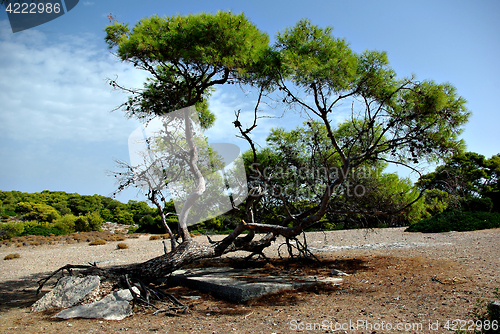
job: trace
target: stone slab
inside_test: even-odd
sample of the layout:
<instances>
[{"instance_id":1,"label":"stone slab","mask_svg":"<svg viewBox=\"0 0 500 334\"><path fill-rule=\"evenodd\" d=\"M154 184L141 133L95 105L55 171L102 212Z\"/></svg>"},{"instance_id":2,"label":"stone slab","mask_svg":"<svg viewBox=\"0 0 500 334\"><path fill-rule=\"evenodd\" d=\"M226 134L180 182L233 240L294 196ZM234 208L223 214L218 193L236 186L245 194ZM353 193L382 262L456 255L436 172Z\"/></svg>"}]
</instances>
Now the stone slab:
<instances>
[{"instance_id":1,"label":"stone slab","mask_svg":"<svg viewBox=\"0 0 500 334\"><path fill-rule=\"evenodd\" d=\"M236 269L228 267L215 267L211 268L202 268L183 270L179 270L173 273L169 281L174 284L185 286L205 292L210 293L219 298L238 303L243 302L269 294L287 290L291 290L304 287L310 287L322 283L340 284L343 280L339 278L327 277L299 276L272 276L259 274L258 270L252 269Z\"/></svg>"}]
</instances>

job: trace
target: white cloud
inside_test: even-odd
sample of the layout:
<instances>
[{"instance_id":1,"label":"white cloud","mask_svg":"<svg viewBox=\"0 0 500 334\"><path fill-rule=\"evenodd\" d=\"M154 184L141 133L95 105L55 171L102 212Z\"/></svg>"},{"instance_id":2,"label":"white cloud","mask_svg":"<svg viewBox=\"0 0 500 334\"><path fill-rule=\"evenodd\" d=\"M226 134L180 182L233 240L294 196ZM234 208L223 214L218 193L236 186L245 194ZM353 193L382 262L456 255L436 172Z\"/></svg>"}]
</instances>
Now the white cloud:
<instances>
[{"instance_id":1,"label":"white cloud","mask_svg":"<svg viewBox=\"0 0 500 334\"><path fill-rule=\"evenodd\" d=\"M88 6L94 5L94 2L86 1L85 2L84 0L83 5Z\"/></svg>"},{"instance_id":2,"label":"white cloud","mask_svg":"<svg viewBox=\"0 0 500 334\"><path fill-rule=\"evenodd\" d=\"M117 61L104 47L97 47L98 38L94 36L83 36L67 38L48 39L46 35L34 29L15 34L5 32L8 28L6 21L0 21L0 73L0 130L1 136L11 139L51 140L65 140L72 139L86 142L111 141L125 132L130 132L137 124L125 119L121 112L109 113L114 108L126 99L126 95L112 90L104 78L118 74L120 82L127 86L140 87L144 81L145 74Z\"/></svg>"}]
</instances>

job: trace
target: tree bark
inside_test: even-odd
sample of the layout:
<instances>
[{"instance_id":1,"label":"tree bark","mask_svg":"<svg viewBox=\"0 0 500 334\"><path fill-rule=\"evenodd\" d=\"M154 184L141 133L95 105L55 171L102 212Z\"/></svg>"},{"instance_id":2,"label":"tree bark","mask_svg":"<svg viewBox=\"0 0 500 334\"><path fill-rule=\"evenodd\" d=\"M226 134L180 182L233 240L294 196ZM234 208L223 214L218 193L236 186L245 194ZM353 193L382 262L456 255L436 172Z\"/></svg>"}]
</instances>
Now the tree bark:
<instances>
[{"instance_id":1,"label":"tree bark","mask_svg":"<svg viewBox=\"0 0 500 334\"><path fill-rule=\"evenodd\" d=\"M180 244L173 250L168 253L149 260L145 262L116 269L115 274L125 274L147 281L153 281L167 276L176 270L197 260L218 257L226 253L243 250L252 253L262 254L263 250L272 244L276 237L275 233L269 233L257 241L253 241L254 233L250 233L242 237L237 237L244 229L244 225L240 224L233 232L221 241L207 244L197 242L191 239L185 241Z\"/></svg>"},{"instance_id":2,"label":"tree bark","mask_svg":"<svg viewBox=\"0 0 500 334\"><path fill-rule=\"evenodd\" d=\"M171 250L174 250L177 246L176 238L174 236L170 228L166 222L165 214L163 210L163 208L158 201L156 197L156 193L155 190L151 190L149 196L149 200L155 204L158 209L163 227L165 228L170 237L171 245Z\"/></svg>"}]
</instances>

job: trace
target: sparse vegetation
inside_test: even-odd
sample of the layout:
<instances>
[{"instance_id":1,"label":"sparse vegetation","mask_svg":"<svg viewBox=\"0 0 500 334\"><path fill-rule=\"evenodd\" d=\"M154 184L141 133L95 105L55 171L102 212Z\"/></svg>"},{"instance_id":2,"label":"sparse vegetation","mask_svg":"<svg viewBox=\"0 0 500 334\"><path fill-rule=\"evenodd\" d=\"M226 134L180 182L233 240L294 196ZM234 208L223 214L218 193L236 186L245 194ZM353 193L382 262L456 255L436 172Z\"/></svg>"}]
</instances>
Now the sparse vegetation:
<instances>
[{"instance_id":1,"label":"sparse vegetation","mask_svg":"<svg viewBox=\"0 0 500 334\"><path fill-rule=\"evenodd\" d=\"M500 227L500 213L495 213L480 211L447 211L442 213L421 221L410 226L404 231L411 232L435 233L453 231L469 231L494 228Z\"/></svg>"},{"instance_id":2,"label":"sparse vegetation","mask_svg":"<svg viewBox=\"0 0 500 334\"><path fill-rule=\"evenodd\" d=\"M82 232L78 233L73 233L66 235L51 235L47 236L33 235L18 236L12 237L10 241L6 240L0 242L0 245L10 246L11 245L18 247L33 245L34 246L46 244L68 243L69 244L91 242L95 240L102 239L108 242L117 241L124 241L130 238L137 238L140 236L136 234L128 234L126 235L107 232Z\"/></svg>"},{"instance_id":3,"label":"sparse vegetation","mask_svg":"<svg viewBox=\"0 0 500 334\"><path fill-rule=\"evenodd\" d=\"M25 228L23 232L22 231L21 236L30 235L48 236L53 235L62 235L66 234L65 231L57 227L49 227L38 225L40 226L35 226L27 228Z\"/></svg>"},{"instance_id":4,"label":"sparse vegetation","mask_svg":"<svg viewBox=\"0 0 500 334\"><path fill-rule=\"evenodd\" d=\"M470 315L476 325L480 325L473 332L457 331L454 333L457 334L473 333L476 334L487 334L500 333L500 313L493 307L492 303L484 300L476 299L476 305L470 313ZM493 290L494 299L500 300L500 293L498 287Z\"/></svg>"},{"instance_id":5,"label":"sparse vegetation","mask_svg":"<svg viewBox=\"0 0 500 334\"><path fill-rule=\"evenodd\" d=\"M121 242L117 244L117 249L127 249L130 247L125 243Z\"/></svg>"},{"instance_id":6,"label":"sparse vegetation","mask_svg":"<svg viewBox=\"0 0 500 334\"><path fill-rule=\"evenodd\" d=\"M112 236L112 241L122 241L126 240L126 237L125 237L121 235L117 235L113 237Z\"/></svg>"},{"instance_id":7,"label":"sparse vegetation","mask_svg":"<svg viewBox=\"0 0 500 334\"><path fill-rule=\"evenodd\" d=\"M150 240L160 240L162 237L159 235L151 235L149 239Z\"/></svg>"},{"instance_id":8,"label":"sparse vegetation","mask_svg":"<svg viewBox=\"0 0 500 334\"><path fill-rule=\"evenodd\" d=\"M94 245L103 245L107 243L106 240L102 239L99 239L95 240L89 243L89 245L93 246Z\"/></svg>"},{"instance_id":9,"label":"sparse vegetation","mask_svg":"<svg viewBox=\"0 0 500 334\"><path fill-rule=\"evenodd\" d=\"M4 257L4 260L10 260L14 259L19 258L21 257L19 253L15 253L13 254L9 254Z\"/></svg>"}]
</instances>

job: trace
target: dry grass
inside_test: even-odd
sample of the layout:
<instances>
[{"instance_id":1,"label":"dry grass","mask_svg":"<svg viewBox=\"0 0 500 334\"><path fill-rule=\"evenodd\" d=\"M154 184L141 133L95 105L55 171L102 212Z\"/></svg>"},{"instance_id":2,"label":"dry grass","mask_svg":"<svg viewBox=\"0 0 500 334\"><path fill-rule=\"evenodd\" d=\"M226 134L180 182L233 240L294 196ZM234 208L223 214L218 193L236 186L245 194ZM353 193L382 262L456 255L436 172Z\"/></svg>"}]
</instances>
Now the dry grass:
<instances>
[{"instance_id":1,"label":"dry grass","mask_svg":"<svg viewBox=\"0 0 500 334\"><path fill-rule=\"evenodd\" d=\"M125 243L121 242L117 244L117 249L127 249L130 247Z\"/></svg>"},{"instance_id":2,"label":"dry grass","mask_svg":"<svg viewBox=\"0 0 500 334\"><path fill-rule=\"evenodd\" d=\"M19 253L15 253L13 254L9 254L4 257L4 260L10 260L14 259L19 258L21 257Z\"/></svg>"},{"instance_id":3,"label":"dry grass","mask_svg":"<svg viewBox=\"0 0 500 334\"><path fill-rule=\"evenodd\" d=\"M151 235L149 239L150 240L160 240L162 237L159 235Z\"/></svg>"},{"instance_id":4,"label":"dry grass","mask_svg":"<svg viewBox=\"0 0 500 334\"><path fill-rule=\"evenodd\" d=\"M107 243L106 240L102 239L99 239L95 240L89 243L89 245L93 246L94 245L103 245Z\"/></svg>"},{"instance_id":5,"label":"dry grass","mask_svg":"<svg viewBox=\"0 0 500 334\"><path fill-rule=\"evenodd\" d=\"M39 236L31 235L14 237L10 240L5 240L0 242L0 246L11 246L13 245L17 247L28 246L37 246L47 244L67 243L70 244L91 242L102 239L108 242L120 241L124 241L130 238L138 238L139 234L127 234L127 235L108 232L76 232L69 234L56 236L52 234L48 236ZM168 239L168 234L160 236Z\"/></svg>"}]
</instances>

